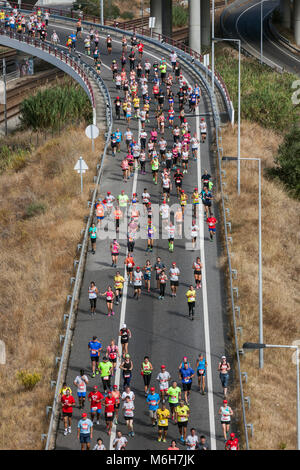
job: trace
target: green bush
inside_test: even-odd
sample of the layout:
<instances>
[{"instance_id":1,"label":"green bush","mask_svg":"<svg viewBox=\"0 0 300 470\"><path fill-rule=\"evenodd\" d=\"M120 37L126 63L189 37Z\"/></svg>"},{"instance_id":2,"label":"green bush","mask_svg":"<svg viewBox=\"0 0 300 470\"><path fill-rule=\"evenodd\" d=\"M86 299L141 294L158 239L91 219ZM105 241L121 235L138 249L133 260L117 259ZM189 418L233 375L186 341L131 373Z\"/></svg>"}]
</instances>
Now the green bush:
<instances>
[{"instance_id":1,"label":"green bush","mask_svg":"<svg viewBox=\"0 0 300 470\"><path fill-rule=\"evenodd\" d=\"M40 202L33 202L27 207L25 216L28 218L35 217L33 216L39 215L45 212L46 210L46 206L44 203Z\"/></svg>"},{"instance_id":2,"label":"green bush","mask_svg":"<svg viewBox=\"0 0 300 470\"><path fill-rule=\"evenodd\" d=\"M174 27L180 27L187 26L188 22L188 9L180 5L174 5L172 9L172 22Z\"/></svg>"},{"instance_id":3,"label":"green bush","mask_svg":"<svg viewBox=\"0 0 300 470\"><path fill-rule=\"evenodd\" d=\"M121 18L127 20L127 19L130 20L134 18L134 16L133 12L129 11L125 11L121 14Z\"/></svg>"},{"instance_id":4,"label":"green bush","mask_svg":"<svg viewBox=\"0 0 300 470\"><path fill-rule=\"evenodd\" d=\"M92 112L89 100L82 88L78 85L71 84L67 80L64 84L41 90L25 99L20 106L20 117L23 128L30 128L35 131L40 130L44 131L48 129L58 130L71 123L75 123L84 120L88 123L92 118Z\"/></svg>"},{"instance_id":5,"label":"green bush","mask_svg":"<svg viewBox=\"0 0 300 470\"><path fill-rule=\"evenodd\" d=\"M35 386L41 379L41 375L35 372L31 373L25 370L21 370L17 372L16 377L17 375L17 380L21 383L26 390L32 390Z\"/></svg>"},{"instance_id":6,"label":"green bush","mask_svg":"<svg viewBox=\"0 0 300 470\"><path fill-rule=\"evenodd\" d=\"M300 131L299 127L295 125L285 136L283 143L279 146L277 155L274 160L275 164L275 167L267 170L267 174L272 177L279 178L285 185L288 191L296 198L300 199Z\"/></svg>"},{"instance_id":7,"label":"green bush","mask_svg":"<svg viewBox=\"0 0 300 470\"><path fill-rule=\"evenodd\" d=\"M253 59L243 59L241 66L241 118L250 120L256 122L264 127L283 132L291 127L298 119L296 106L292 102L291 98L292 92L292 84L295 79L294 75L287 73L279 74L266 66L263 66ZM216 48L217 52L216 59L216 68L225 82L234 105L237 110L238 88L238 60L232 53L232 49L221 47Z\"/></svg>"},{"instance_id":8,"label":"green bush","mask_svg":"<svg viewBox=\"0 0 300 470\"><path fill-rule=\"evenodd\" d=\"M30 155L29 151L22 148L18 148L14 146L7 145L3 144L5 145L0 145L0 173L10 168L16 171L19 171L25 167L29 156Z\"/></svg>"}]
</instances>

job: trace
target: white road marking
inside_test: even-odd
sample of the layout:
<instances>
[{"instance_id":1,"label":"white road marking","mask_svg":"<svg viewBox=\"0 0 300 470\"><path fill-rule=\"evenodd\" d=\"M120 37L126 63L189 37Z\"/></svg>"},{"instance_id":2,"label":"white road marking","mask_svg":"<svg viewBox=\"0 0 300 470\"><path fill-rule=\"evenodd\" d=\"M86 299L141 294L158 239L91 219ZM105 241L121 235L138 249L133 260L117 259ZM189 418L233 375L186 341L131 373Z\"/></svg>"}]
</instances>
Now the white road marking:
<instances>
[{"instance_id":1,"label":"white road marking","mask_svg":"<svg viewBox=\"0 0 300 470\"><path fill-rule=\"evenodd\" d=\"M212 365L210 341L209 318L206 275L204 240L204 227L203 204L199 204L200 249L200 259L202 263L202 285L203 309L205 344L205 354L208 365L206 373L207 377L208 402L209 412L210 433L211 445L211 450L216 450L215 420L214 409L213 391L212 370ZM198 189L201 188L201 152L199 116L199 105L196 110L196 124L197 138L199 142L198 148L199 150L199 154L197 160L197 175Z\"/></svg>"}]
</instances>

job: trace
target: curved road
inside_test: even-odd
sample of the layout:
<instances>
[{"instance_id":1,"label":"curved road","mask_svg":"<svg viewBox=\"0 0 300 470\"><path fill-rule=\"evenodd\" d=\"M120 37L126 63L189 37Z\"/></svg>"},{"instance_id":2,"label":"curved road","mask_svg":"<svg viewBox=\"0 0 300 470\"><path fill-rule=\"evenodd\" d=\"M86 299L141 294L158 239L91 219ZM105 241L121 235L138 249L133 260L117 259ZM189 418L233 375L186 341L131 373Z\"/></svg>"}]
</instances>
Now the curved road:
<instances>
[{"instance_id":1,"label":"curved road","mask_svg":"<svg viewBox=\"0 0 300 470\"><path fill-rule=\"evenodd\" d=\"M165 301L158 300L153 273L149 295L143 288L141 300L133 299L133 288L129 285L125 288L127 292L121 305L115 307L116 316L107 318L105 301L98 300L96 317L92 319L89 314L88 285L93 279L102 293L109 284L113 285L113 277L116 270L111 267L111 259L109 251L110 239L99 240L95 256L88 253L67 375L67 383L71 385L76 399L75 387L71 384L81 368L85 369L89 377L88 393L96 383L102 392L99 376L92 380L87 343L96 334L105 348L113 337L117 341L120 325L125 321L133 336L128 348L134 364L132 387L135 393L135 438L129 438L127 449L166 449L173 437L179 442L178 428L170 423L167 444L157 443L157 430L151 426L143 391L143 382L139 370L144 356L148 354L154 367L151 384L157 387L156 376L160 371L160 365L165 364L173 379L178 380L178 366L183 356L187 356L194 370L197 357L201 351L205 354L209 366L207 375L208 393L203 397L197 390L197 379L194 380L190 402L191 415L189 428L196 427L198 434L206 434L211 449L224 449L224 442L218 413L223 397L217 368L220 357L225 351L229 332L222 272L217 265L221 253L220 240L210 243L201 208L200 221L200 244L194 252L185 244L189 242L189 227L191 223L191 212L187 210L187 239L176 240L174 254L169 253L167 240L161 238L161 228L156 224L160 238L155 240L153 254L146 253L146 240L137 240L134 252L135 265L143 266L148 257L154 265L157 256L161 257L168 270L175 259L181 272L180 285L176 299L171 297L168 283ZM161 204L161 189L152 182L150 163L146 164L146 176L137 172L127 184L122 182L120 163L125 154L125 144L121 145L121 153L114 159L109 153L105 163L100 194L104 196L109 189L116 198L122 188L130 197L133 191L140 196L146 186L154 203ZM216 186L215 171L209 151L212 132L210 119L207 115L208 131L207 143L201 145L200 158L197 162L191 160L188 174L184 178L183 186L190 198L195 185L201 188L201 175L206 168L212 174ZM193 279L192 263L199 254L205 266L203 272L203 289L197 291L195 322L190 321L187 315L187 305L185 293ZM107 85L113 101L118 94L111 76L110 66L113 58L120 60L120 40L113 37L113 53L109 57L106 52L105 38L102 34L99 46L103 63L101 74ZM76 436L76 425L82 411L75 407L72 434L65 437L61 420L56 441L56 450L80 449ZM188 117L192 133L199 132L199 116L210 112L208 99L203 89L203 97L196 116ZM50 21L49 36L54 28L60 36L61 44L66 44L67 37L73 29L58 22ZM92 447L98 437L102 437L106 448L111 448L111 441L106 434L103 415L99 425L95 425ZM121 251L118 266L123 276L126 247L125 233L121 231L120 236ZM162 56L157 50L147 47L143 54L152 61ZM139 122L132 118L130 126L137 140L139 132ZM114 121L114 129L119 128L123 134L127 126L125 120ZM128 436L121 410L118 428ZM83 40L79 40L78 46L82 59L92 62L83 52ZM166 139L170 148L173 141L170 130L166 129ZM170 205L175 204L179 201L173 188ZM194 81L188 70L183 71L191 86ZM152 120L145 128L149 132L156 121ZM154 114L152 105L150 116ZM117 432L114 425L113 436ZM217 206L215 212L218 219Z\"/></svg>"},{"instance_id":2,"label":"curved road","mask_svg":"<svg viewBox=\"0 0 300 470\"><path fill-rule=\"evenodd\" d=\"M261 28L260 24L261 12L261 3L256 0L248 2L236 2L227 8L224 12L224 26L226 33L233 37L241 39L243 48L260 60L260 48ZM269 65L276 68L283 69L291 73L300 74L300 56L292 52L277 42L271 33L268 27L268 18L272 12L279 4L279 0L264 0L263 5L264 28L263 51L264 61Z\"/></svg>"}]
</instances>

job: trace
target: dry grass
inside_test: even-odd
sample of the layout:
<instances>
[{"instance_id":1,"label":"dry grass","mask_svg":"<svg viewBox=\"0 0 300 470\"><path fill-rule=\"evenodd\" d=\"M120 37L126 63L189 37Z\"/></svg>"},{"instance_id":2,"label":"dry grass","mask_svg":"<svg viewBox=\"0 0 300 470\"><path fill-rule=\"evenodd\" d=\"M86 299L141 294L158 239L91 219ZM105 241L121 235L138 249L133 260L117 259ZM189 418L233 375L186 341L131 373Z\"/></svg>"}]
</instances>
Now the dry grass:
<instances>
[{"instance_id":1,"label":"dry grass","mask_svg":"<svg viewBox=\"0 0 300 470\"><path fill-rule=\"evenodd\" d=\"M42 447L40 434L48 431L44 408L52 403L53 394L50 390L50 380L55 378L57 373L54 359L60 349L59 342L59 335L62 331L62 320L66 305L66 297L69 292L73 261L87 209L86 201L90 190L93 186L93 177L102 146L100 138L96 142L96 152L92 155L90 140L84 137L84 127L80 127L47 142L32 153L24 169L19 172L8 170L0 176L0 206L1 240L0 263L1 267L0 280L0 305L1 339L6 343L7 362L5 366L0 366L1 400L0 449L38 449ZM42 378L32 391L25 391L16 379L16 372L22 369L40 373ZM84 195L80 197L80 179L73 169L79 155L83 155L90 169L84 176ZM46 212L27 218L28 205L43 203L46 208Z\"/></svg>"},{"instance_id":2,"label":"dry grass","mask_svg":"<svg viewBox=\"0 0 300 470\"><path fill-rule=\"evenodd\" d=\"M299 301L299 223L299 203L287 196L284 188L264 177L262 184L262 231L264 342L271 344L289 344L300 339L299 322L297 308ZM292 352L281 350L267 349L264 354L264 370L258 370L258 351L247 352L241 360L242 370L248 372L248 382L245 386L245 395L251 397L251 409L247 412L247 422L254 425L254 437L249 441L252 449L278 449L284 447L291 449L296 449L296 368L292 360ZM239 199L236 194L236 166L232 161L222 165L226 170L226 192L229 197L230 218L232 223L233 251L232 265L238 272L238 280L233 283L240 289L238 303L241 309L241 319L239 323L243 328L242 342L249 341L258 342L258 169L254 162L241 162L241 194ZM241 156L262 158L262 168L273 166L273 157L281 140L280 136L253 123L244 122L241 131ZM236 140L237 130L229 127L223 135L224 155L236 155ZM234 390L233 397L238 397L238 390Z\"/></svg>"}]
</instances>

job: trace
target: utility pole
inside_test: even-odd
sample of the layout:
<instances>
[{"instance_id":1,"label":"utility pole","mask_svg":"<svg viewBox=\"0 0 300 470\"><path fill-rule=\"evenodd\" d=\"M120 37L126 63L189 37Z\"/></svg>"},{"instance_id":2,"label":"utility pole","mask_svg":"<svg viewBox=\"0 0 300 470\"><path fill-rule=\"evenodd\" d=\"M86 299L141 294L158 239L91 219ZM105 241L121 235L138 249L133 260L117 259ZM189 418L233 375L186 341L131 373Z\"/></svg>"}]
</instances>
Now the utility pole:
<instances>
[{"instance_id":1,"label":"utility pole","mask_svg":"<svg viewBox=\"0 0 300 470\"><path fill-rule=\"evenodd\" d=\"M4 112L5 131L5 135L6 137L8 132L7 127L7 103L6 84L6 60L7 59L3 58L3 78L4 92L3 96Z\"/></svg>"}]
</instances>

